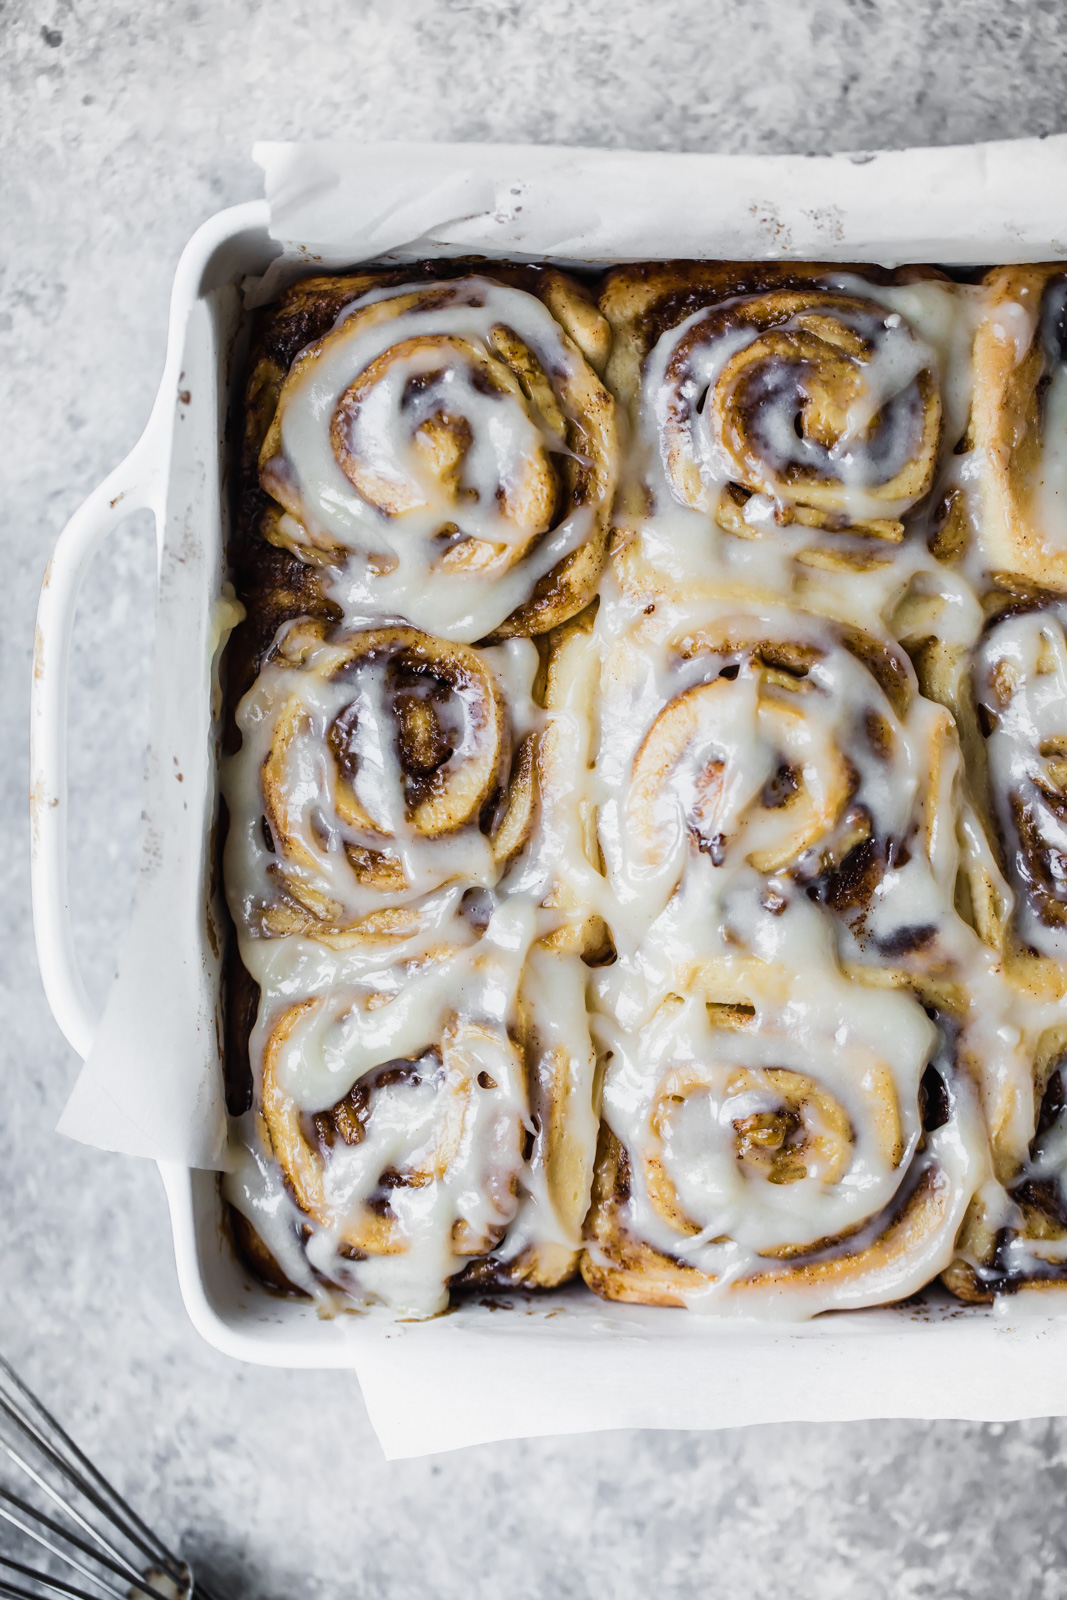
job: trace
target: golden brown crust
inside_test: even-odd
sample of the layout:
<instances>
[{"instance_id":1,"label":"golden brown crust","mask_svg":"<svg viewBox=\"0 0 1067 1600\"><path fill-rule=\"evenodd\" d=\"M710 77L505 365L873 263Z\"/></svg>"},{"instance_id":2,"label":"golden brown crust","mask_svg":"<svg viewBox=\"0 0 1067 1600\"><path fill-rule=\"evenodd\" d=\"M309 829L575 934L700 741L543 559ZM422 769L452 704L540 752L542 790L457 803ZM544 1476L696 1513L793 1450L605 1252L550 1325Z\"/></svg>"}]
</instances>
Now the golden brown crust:
<instances>
[{"instance_id":1,"label":"golden brown crust","mask_svg":"<svg viewBox=\"0 0 1067 1600\"><path fill-rule=\"evenodd\" d=\"M1065 333L1067 271L1062 263L996 268L985 277L985 311L974 340L974 397L969 441L980 456L981 538L983 553L996 585L1009 589L1036 588L1067 593L1067 541L1047 524L1039 499L1045 449L1045 399L1054 362L1061 358ZM1063 448L1050 438L1049 447Z\"/></svg>"}]
</instances>

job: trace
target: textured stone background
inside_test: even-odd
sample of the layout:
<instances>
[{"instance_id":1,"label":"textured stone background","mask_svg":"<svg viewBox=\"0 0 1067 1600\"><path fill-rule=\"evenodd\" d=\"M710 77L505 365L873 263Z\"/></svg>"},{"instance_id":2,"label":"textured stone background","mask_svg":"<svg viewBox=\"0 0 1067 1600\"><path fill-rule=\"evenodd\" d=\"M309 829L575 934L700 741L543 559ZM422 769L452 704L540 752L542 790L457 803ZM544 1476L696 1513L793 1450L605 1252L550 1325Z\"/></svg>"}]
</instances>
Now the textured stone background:
<instances>
[{"instance_id":1,"label":"textured stone background","mask_svg":"<svg viewBox=\"0 0 1067 1600\"><path fill-rule=\"evenodd\" d=\"M26 705L33 602L51 541L80 498L132 444L148 413L163 358L169 280L182 242L213 209L257 193L251 140L331 134L566 142L699 150L800 151L948 142L1056 131L1066 125L1067 44L1062 0L292 0L0 0L0 471L7 623L0 631L3 735L0 957L4 1051L0 1343L85 1442L234 1600L330 1600L351 1595L441 1597L729 1594L887 1600L1066 1596L1067 1424L774 1426L720 1435L630 1433L499 1445L414 1463L383 1465L352 1381L329 1375L275 1373L236 1366L203 1346L187 1324L176 1291L162 1191L152 1167L83 1150L50 1132L76 1065L45 1009L31 948L26 857ZM100 564L83 598L72 710L76 920L90 983L101 992L130 892L149 629L144 613L151 562L145 527L131 525Z\"/></svg>"}]
</instances>

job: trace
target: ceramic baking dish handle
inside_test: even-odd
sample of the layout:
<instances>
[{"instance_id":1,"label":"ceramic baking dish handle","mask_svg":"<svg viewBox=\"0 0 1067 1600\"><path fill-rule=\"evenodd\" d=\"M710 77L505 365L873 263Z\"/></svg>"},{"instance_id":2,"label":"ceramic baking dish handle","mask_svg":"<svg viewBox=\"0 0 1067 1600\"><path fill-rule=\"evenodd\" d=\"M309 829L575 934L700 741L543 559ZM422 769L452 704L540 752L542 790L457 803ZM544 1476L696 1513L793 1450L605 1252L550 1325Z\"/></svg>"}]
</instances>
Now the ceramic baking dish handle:
<instances>
[{"instance_id":1,"label":"ceramic baking dish handle","mask_svg":"<svg viewBox=\"0 0 1067 1600\"><path fill-rule=\"evenodd\" d=\"M80 585L99 546L132 512L151 509L160 528L166 476L149 428L133 451L82 504L62 531L45 574L37 613L31 699L31 878L36 949L46 995L57 1023L71 1045L84 1058L89 1052L99 1019L85 989L74 948L69 901L67 862L67 695L73 625Z\"/></svg>"}]
</instances>

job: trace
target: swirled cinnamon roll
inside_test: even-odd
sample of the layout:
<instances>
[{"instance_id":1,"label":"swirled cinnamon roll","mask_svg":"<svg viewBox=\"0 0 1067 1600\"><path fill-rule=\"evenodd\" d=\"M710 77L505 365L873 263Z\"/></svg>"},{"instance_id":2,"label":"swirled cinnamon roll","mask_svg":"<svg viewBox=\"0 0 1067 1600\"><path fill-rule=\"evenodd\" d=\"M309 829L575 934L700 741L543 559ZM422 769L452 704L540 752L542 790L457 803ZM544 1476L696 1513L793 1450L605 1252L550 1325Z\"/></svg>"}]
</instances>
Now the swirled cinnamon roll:
<instances>
[{"instance_id":1,"label":"swirled cinnamon roll","mask_svg":"<svg viewBox=\"0 0 1067 1600\"><path fill-rule=\"evenodd\" d=\"M660 600L640 610L607 653L600 717L602 745L598 767L600 838L613 873L653 922L697 868L707 876L709 927L721 916L729 933L729 898L742 883L758 898L778 879L827 908L848 929L855 954L906 965L920 951L925 968L940 937L934 895L951 898L956 859L954 838L942 807L955 775L956 746L948 713L918 696L909 661L888 639L772 605L758 610L734 610L728 602Z\"/></svg>"},{"instance_id":2,"label":"swirled cinnamon roll","mask_svg":"<svg viewBox=\"0 0 1067 1600\"><path fill-rule=\"evenodd\" d=\"M224 784L230 817L225 875L244 968L257 988L247 1033L251 1104L238 1126L227 1193L260 1272L327 1303L337 1295L428 1316L447 1305L450 1286L555 1285L576 1270L596 1138L583 957L597 942L585 902L581 823L571 801L582 747L572 739L575 685L566 642L585 630L577 623L540 653L528 639L475 649L401 627L346 630L311 621L286 625L237 714L242 747L228 762Z\"/></svg>"},{"instance_id":3,"label":"swirled cinnamon roll","mask_svg":"<svg viewBox=\"0 0 1067 1600\"><path fill-rule=\"evenodd\" d=\"M379 1299L424 1315L442 1308L448 1279L471 1258L486 1255L503 1237L518 1213L529 1116L524 1058L509 1033L495 984L517 982L516 937L530 934L505 914L474 949L437 950L403 970L336 969L326 990L290 1003L276 989L261 1011L250 1043L258 1066L255 1109L246 1116L227 1186L228 1196L253 1226L288 1283L311 1292L330 1286L362 1301Z\"/></svg>"},{"instance_id":4,"label":"swirled cinnamon roll","mask_svg":"<svg viewBox=\"0 0 1067 1600\"><path fill-rule=\"evenodd\" d=\"M714 984L667 996L638 1033L604 1022L599 1031L608 1054L604 1091L604 1125L583 1275L592 1287L612 1298L790 1316L883 1302L911 1294L950 1264L968 1203L986 1173L983 1129L972 1083L938 1059L938 1033L914 998L849 982L810 954L802 968L737 964Z\"/></svg>"},{"instance_id":5,"label":"swirled cinnamon roll","mask_svg":"<svg viewBox=\"0 0 1067 1600\"><path fill-rule=\"evenodd\" d=\"M505 269L498 273L431 281L390 272L297 285L295 301L338 305L334 323L292 357L281 381L269 346L252 374L249 409L258 426L273 407L259 453L259 482L283 513L269 525L267 536L306 561L330 565L329 594L348 611L393 617L455 641L543 632L581 610L592 596L603 559L618 465L612 401L588 359L603 361L607 326L580 288L558 271ZM295 318L284 300L275 315L283 329Z\"/></svg>"},{"instance_id":6,"label":"swirled cinnamon roll","mask_svg":"<svg viewBox=\"0 0 1067 1600\"><path fill-rule=\"evenodd\" d=\"M228 878L233 909L242 926L265 937L300 934L334 945L410 938L471 890L492 888L528 837L535 799L535 758L540 714L530 692L540 659L529 640L480 651L401 627L347 631L308 621L287 626L237 714L243 748L229 763L227 787L231 815Z\"/></svg>"},{"instance_id":7,"label":"swirled cinnamon roll","mask_svg":"<svg viewBox=\"0 0 1067 1600\"><path fill-rule=\"evenodd\" d=\"M585 1005L584 966L574 955L536 937L537 910L517 895L496 905L476 942L439 945L405 961L308 961L275 950L249 1046L255 1079L253 1105L237 1125L224 1192L259 1242L258 1256L272 1278L330 1305L338 1296L362 1304L378 1302L420 1317L445 1309L452 1288L553 1285L574 1274L589 1197L596 1126L593 1108L593 1063Z\"/></svg>"},{"instance_id":8,"label":"swirled cinnamon roll","mask_svg":"<svg viewBox=\"0 0 1067 1600\"><path fill-rule=\"evenodd\" d=\"M1067 274L1062 264L997 268L984 283L984 315L975 335L973 410L967 442L972 451L981 551L994 580L1009 588L1067 591L1067 365Z\"/></svg>"},{"instance_id":9,"label":"swirled cinnamon roll","mask_svg":"<svg viewBox=\"0 0 1067 1600\"><path fill-rule=\"evenodd\" d=\"M619 524L654 566L692 580L717 569L718 579L817 597L826 588L855 615L884 592L877 575L893 562L909 516L933 490L942 458L967 425L970 291L918 268L896 274L815 266L677 263L616 269L608 274L600 301L615 336L607 380L629 412L636 445L626 469Z\"/></svg>"},{"instance_id":10,"label":"swirled cinnamon roll","mask_svg":"<svg viewBox=\"0 0 1067 1600\"><path fill-rule=\"evenodd\" d=\"M988 953L954 909L956 744L949 713L919 696L908 658L891 643L837 622L771 606L756 611L664 598L606 619L596 790L617 962L597 976L594 1030L605 1057L602 1135L585 1273L594 1288L622 1298L684 1303L780 1305L799 1314L904 1295L950 1265L972 1197L991 1176L987 1122L1018 1146L1027 1113L1027 1068L1004 1026L1011 999Z\"/></svg>"}]
</instances>

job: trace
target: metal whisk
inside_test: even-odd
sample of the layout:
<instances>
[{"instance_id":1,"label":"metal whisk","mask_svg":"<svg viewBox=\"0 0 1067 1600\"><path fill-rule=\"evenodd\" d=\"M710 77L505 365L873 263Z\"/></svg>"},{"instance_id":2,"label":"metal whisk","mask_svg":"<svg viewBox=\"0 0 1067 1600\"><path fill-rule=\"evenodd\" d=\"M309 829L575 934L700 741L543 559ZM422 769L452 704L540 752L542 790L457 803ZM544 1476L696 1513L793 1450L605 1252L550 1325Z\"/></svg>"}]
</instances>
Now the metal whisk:
<instances>
[{"instance_id":1,"label":"metal whisk","mask_svg":"<svg viewBox=\"0 0 1067 1600\"><path fill-rule=\"evenodd\" d=\"M25 1490L21 1495L0 1481L0 1596L18 1600L38 1600L45 1594L75 1600L214 1600L209 1592L147 1526L77 1446L0 1355L0 1457L10 1468L5 1476Z\"/></svg>"}]
</instances>

